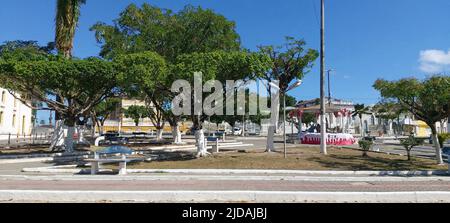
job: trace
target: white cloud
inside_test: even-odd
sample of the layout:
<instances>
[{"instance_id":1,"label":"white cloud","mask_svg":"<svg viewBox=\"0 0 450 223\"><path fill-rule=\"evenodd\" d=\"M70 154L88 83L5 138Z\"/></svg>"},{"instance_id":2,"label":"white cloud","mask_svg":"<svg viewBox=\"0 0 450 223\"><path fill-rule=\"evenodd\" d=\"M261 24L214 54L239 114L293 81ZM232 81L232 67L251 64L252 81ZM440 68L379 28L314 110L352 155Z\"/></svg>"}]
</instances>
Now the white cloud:
<instances>
[{"instance_id":1,"label":"white cloud","mask_svg":"<svg viewBox=\"0 0 450 223\"><path fill-rule=\"evenodd\" d=\"M427 73L440 73L446 71L450 71L450 50L447 52L440 50L430 49L432 50L425 50L420 52L420 60L419 58L420 66L420 70Z\"/></svg>"}]
</instances>

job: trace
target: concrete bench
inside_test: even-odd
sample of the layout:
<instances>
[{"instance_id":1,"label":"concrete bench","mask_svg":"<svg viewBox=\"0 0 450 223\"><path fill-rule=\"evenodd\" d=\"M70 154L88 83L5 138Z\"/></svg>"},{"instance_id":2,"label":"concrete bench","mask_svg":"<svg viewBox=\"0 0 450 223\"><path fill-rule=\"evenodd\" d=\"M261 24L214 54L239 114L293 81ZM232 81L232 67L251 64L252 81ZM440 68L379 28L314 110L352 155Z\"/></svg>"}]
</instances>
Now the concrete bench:
<instances>
[{"instance_id":1,"label":"concrete bench","mask_svg":"<svg viewBox=\"0 0 450 223\"><path fill-rule=\"evenodd\" d=\"M100 164L105 163L119 163L119 175L126 175L127 171L126 167L128 162L131 162L135 160L133 159L129 159L124 156L120 157L122 158L99 158L97 157L93 159L86 159L83 161L89 162L91 166L91 175L94 175L98 173L100 169Z\"/></svg>"},{"instance_id":2,"label":"concrete bench","mask_svg":"<svg viewBox=\"0 0 450 223\"><path fill-rule=\"evenodd\" d=\"M219 139L216 139L216 141L213 141L211 146L212 152L213 153L218 153L220 152L220 148L231 148L242 147L246 147L253 146L253 144L245 144L242 142L228 142L230 143L224 142L220 142Z\"/></svg>"}]
</instances>

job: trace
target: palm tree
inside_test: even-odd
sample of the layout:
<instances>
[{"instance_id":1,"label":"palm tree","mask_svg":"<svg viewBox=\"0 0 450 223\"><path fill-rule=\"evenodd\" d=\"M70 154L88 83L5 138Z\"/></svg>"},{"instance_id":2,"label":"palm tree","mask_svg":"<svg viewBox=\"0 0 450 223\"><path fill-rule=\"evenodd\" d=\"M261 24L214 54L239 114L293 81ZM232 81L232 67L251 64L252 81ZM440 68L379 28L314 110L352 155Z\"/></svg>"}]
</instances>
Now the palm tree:
<instances>
[{"instance_id":1,"label":"palm tree","mask_svg":"<svg viewBox=\"0 0 450 223\"><path fill-rule=\"evenodd\" d=\"M57 0L55 23L55 46L58 52L58 54L63 55L66 59L70 59L72 56L73 43L76 29L77 28L80 14L80 9L81 5L85 4L87 0ZM55 116L56 122L54 134L52 138L52 142L50 147L53 151L53 149L62 145L63 133L62 123L60 115L55 111ZM73 133L74 129L69 128L68 135L65 142L66 148L66 152L73 152ZM56 95L56 100L63 104L64 100L60 95Z\"/></svg>"},{"instance_id":2,"label":"palm tree","mask_svg":"<svg viewBox=\"0 0 450 223\"><path fill-rule=\"evenodd\" d=\"M55 21L56 34L55 37L55 42L58 53L62 55L66 58L71 58L72 56L73 43L76 29L77 28L80 14L80 9L81 5L85 4L87 0L57 0L56 16Z\"/></svg>"},{"instance_id":3,"label":"palm tree","mask_svg":"<svg viewBox=\"0 0 450 223\"><path fill-rule=\"evenodd\" d=\"M363 104L357 104L353 107L355 107L355 111L353 111L352 116L353 117L358 116L360 120L360 128L361 136L364 136L363 130L362 125L363 127L362 119L362 115L365 114L371 114L370 109L370 107L367 107Z\"/></svg>"}]
</instances>

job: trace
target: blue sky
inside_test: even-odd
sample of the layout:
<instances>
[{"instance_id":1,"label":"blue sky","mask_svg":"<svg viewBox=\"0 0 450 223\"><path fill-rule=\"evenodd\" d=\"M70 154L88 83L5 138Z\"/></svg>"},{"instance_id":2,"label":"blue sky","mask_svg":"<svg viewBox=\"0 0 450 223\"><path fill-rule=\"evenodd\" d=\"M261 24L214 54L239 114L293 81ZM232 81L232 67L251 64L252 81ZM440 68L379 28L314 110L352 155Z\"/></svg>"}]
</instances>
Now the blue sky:
<instances>
[{"instance_id":1,"label":"blue sky","mask_svg":"<svg viewBox=\"0 0 450 223\"><path fill-rule=\"evenodd\" d=\"M326 8L326 61L327 67L334 69L331 80L333 96L339 98L361 103L372 104L378 101L379 95L371 86L378 77L393 80L405 77L413 77L423 78L434 73L447 73L450 69L450 0L328 0ZM210 8L237 23L237 30L240 35L244 47L254 50L259 45L282 44L285 36L291 36L305 39L310 48L319 49L319 0L183 0L154 0L150 1L136 0L87 0L87 4L83 6L79 29L76 36L74 52L76 57L98 56L99 47L89 29L97 21L111 23L126 6L131 3L139 4L146 2L160 7L178 10L187 4L200 5L205 8ZM24 40L36 40L44 44L54 39L54 22L55 0L10 0L1 2L0 13L0 42L19 39ZM309 99L319 96L319 65L318 60L314 69L307 75L302 86L290 93L299 99Z\"/></svg>"}]
</instances>

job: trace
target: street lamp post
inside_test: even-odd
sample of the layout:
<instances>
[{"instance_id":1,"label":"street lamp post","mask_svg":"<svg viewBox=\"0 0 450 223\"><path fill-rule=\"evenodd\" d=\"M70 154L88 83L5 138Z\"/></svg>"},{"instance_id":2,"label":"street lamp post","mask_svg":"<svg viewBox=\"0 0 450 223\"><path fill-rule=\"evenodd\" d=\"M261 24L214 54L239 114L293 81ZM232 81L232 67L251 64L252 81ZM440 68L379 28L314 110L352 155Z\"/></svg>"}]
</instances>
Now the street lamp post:
<instances>
[{"instance_id":1,"label":"street lamp post","mask_svg":"<svg viewBox=\"0 0 450 223\"><path fill-rule=\"evenodd\" d=\"M283 144L284 154L284 158L287 158L286 131L286 100L285 100L287 92L292 90L298 87L302 84L302 80L297 80L297 82L288 87L284 92L280 92L283 94ZM279 86L276 85L272 83L270 83L271 86L279 90L280 90Z\"/></svg>"}]
</instances>

